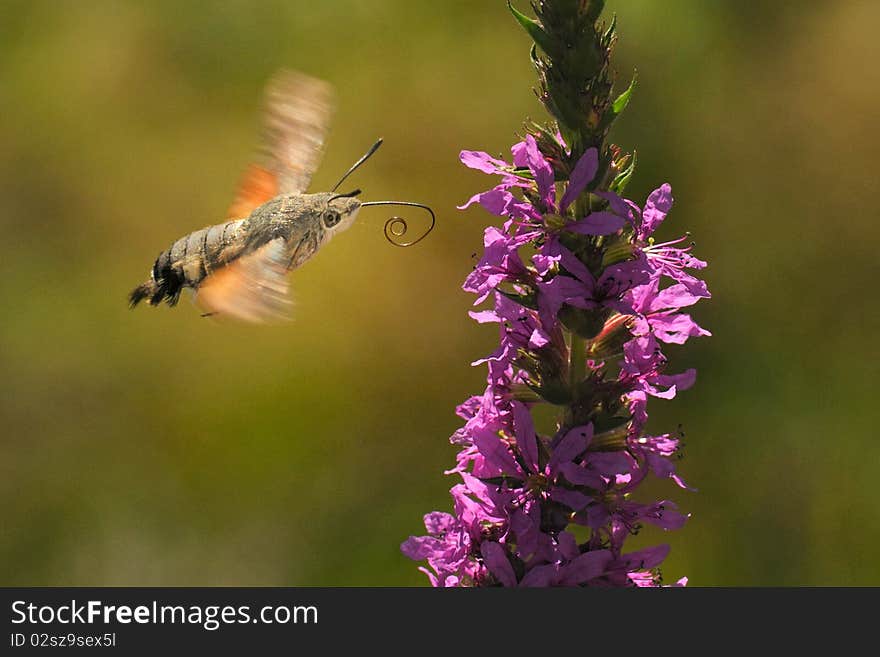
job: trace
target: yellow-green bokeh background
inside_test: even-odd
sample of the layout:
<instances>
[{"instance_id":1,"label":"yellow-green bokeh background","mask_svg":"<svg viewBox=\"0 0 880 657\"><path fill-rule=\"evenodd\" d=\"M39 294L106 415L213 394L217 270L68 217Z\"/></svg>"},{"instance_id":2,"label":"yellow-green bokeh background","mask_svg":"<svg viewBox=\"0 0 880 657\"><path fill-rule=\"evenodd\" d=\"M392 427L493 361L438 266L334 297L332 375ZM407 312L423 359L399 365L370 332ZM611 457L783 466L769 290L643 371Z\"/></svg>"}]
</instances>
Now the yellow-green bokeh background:
<instances>
[{"instance_id":1,"label":"yellow-green bokeh background","mask_svg":"<svg viewBox=\"0 0 880 657\"><path fill-rule=\"evenodd\" d=\"M0 1L0 301L0 506L0 585L416 585L426 581L397 548L429 509L447 509L455 405L484 386L484 372L467 364L491 350L496 333L467 319L471 298L459 289L489 216L454 206L492 182L456 162L461 147L503 152L526 116L543 117L533 95L527 40L500 0L156 1ZM665 576L702 585L880 584L880 449L876 443L879 96L876 2L616 1L620 40L616 62L622 81L637 67L641 84L613 136L624 148L638 148L641 166L630 190L637 200L668 179L678 200L662 236L692 231L715 297L694 313L716 335L672 351L675 366L700 368L698 385L674 401L653 403L654 428L685 427L688 449L680 470L700 492L688 494L660 481L644 492L674 498L694 516L680 533L645 530L637 541L671 541ZM383 241L381 211L362 212L359 223L294 275L295 322L256 328L212 323L185 301L176 310L126 309L125 295L146 276L155 254L186 232L220 220L254 144L261 84L279 66L298 68L334 82L340 105L316 187L327 187L379 135L387 144L354 180L368 199L401 198L428 201L438 209L438 230L419 247L399 251Z\"/></svg>"}]
</instances>

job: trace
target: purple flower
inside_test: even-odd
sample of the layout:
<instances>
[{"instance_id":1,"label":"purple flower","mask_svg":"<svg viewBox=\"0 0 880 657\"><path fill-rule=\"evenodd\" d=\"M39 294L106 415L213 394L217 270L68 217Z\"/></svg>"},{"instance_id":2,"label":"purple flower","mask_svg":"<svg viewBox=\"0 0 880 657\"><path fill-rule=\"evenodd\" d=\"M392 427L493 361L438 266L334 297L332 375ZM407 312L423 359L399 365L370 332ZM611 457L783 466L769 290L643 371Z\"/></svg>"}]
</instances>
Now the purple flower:
<instances>
[{"instance_id":1,"label":"purple flower","mask_svg":"<svg viewBox=\"0 0 880 657\"><path fill-rule=\"evenodd\" d=\"M530 187L533 183L517 171L517 167L525 167L524 153L516 145L512 150L514 155L514 165L479 151L462 151L460 157L462 163L469 167L488 174L502 175L502 181L491 190L475 195L459 208L463 210L477 203L496 216L506 216L516 219L531 219L539 220L540 216L530 204L520 201L509 191L513 188Z\"/></svg>"},{"instance_id":2,"label":"purple flower","mask_svg":"<svg viewBox=\"0 0 880 657\"><path fill-rule=\"evenodd\" d=\"M466 209L477 202L495 216L506 216L516 220L532 220L528 225L538 225L546 214L558 215L565 214L595 177L598 170L598 151L594 148L588 149L575 164L561 199L558 204L554 170L551 165L538 148L535 138L528 134L525 140L513 147L514 165L492 157L482 151L462 151L460 160L467 166L485 173L502 176L502 182L489 191L475 195L459 209ZM607 235L618 231L625 223L624 217L612 212L599 211L590 213L565 224L564 229L586 235ZM540 200L537 206L520 201L512 192L513 188L531 188ZM518 172L517 167L528 169L530 177Z\"/></svg>"},{"instance_id":3,"label":"purple flower","mask_svg":"<svg viewBox=\"0 0 880 657\"><path fill-rule=\"evenodd\" d=\"M650 271L646 266L644 259L635 259L609 266L597 278L569 251L551 239L541 257L547 258L549 253L554 253L559 262L573 276L556 276L550 280L538 282L537 286L541 293L539 304L542 320L545 325L551 325L563 304L582 309L593 309L604 307L629 314L632 310L631 304L624 298L624 293L648 279Z\"/></svg>"},{"instance_id":4,"label":"purple flower","mask_svg":"<svg viewBox=\"0 0 880 657\"><path fill-rule=\"evenodd\" d=\"M459 520L447 513L433 512L425 515L424 522L428 535L421 537L410 537L401 546L402 552L411 559L418 561L427 560L432 570L420 568L429 578L433 586L460 586L465 578L474 581L478 580L482 569L480 565L469 559L470 547L470 537L464 530Z\"/></svg>"},{"instance_id":5,"label":"purple flower","mask_svg":"<svg viewBox=\"0 0 880 657\"><path fill-rule=\"evenodd\" d=\"M635 226L635 236L636 246L645 254L652 269L659 275L664 276L684 285L692 293L703 298L710 298L705 283L686 271L686 269L704 269L707 263L690 254L692 246L679 246L689 238L685 236L668 242L654 244L652 236L656 229L662 224L672 207L673 199L670 185L664 184L649 195L643 210L631 202L626 202L626 207Z\"/></svg>"},{"instance_id":6,"label":"purple flower","mask_svg":"<svg viewBox=\"0 0 880 657\"><path fill-rule=\"evenodd\" d=\"M529 281L530 274L518 255L518 249L531 239L529 235L513 237L493 227L489 227L485 230L484 239L485 252L474 270L465 281L463 289L478 295L475 305L481 303L500 285L505 282Z\"/></svg>"},{"instance_id":7,"label":"purple flower","mask_svg":"<svg viewBox=\"0 0 880 657\"><path fill-rule=\"evenodd\" d=\"M633 334L640 336L652 334L665 343L684 344L689 337L710 336L711 333L697 325L689 315L677 312L679 309L693 305L701 299L710 296L707 291L697 295L683 283L677 283L660 291L660 277L655 277L646 283L629 291L628 297L635 315Z\"/></svg>"}]
</instances>

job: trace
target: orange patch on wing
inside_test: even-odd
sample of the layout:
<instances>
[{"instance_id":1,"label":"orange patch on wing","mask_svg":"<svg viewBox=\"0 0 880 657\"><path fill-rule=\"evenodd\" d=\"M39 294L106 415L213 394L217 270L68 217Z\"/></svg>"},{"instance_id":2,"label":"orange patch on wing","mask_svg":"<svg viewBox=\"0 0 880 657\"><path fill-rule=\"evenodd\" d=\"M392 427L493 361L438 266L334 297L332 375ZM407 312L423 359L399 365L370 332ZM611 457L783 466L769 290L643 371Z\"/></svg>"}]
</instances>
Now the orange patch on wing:
<instances>
[{"instance_id":1,"label":"orange patch on wing","mask_svg":"<svg viewBox=\"0 0 880 657\"><path fill-rule=\"evenodd\" d=\"M231 219L245 218L255 209L278 195L279 191L277 176L266 168L256 165L251 165L247 170L239 186L234 200L227 213L227 217Z\"/></svg>"},{"instance_id":2,"label":"orange patch on wing","mask_svg":"<svg viewBox=\"0 0 880 657\"><path fill-rule=\"evenodd\" d=\"M196 301L208 314L233 317L250 322L257 322L284 317L290 304L287 294L288 288L285 269L281 262L284 245L283 241L278 239L212 273L198 287Z\"/></svg>"}]
</instances>

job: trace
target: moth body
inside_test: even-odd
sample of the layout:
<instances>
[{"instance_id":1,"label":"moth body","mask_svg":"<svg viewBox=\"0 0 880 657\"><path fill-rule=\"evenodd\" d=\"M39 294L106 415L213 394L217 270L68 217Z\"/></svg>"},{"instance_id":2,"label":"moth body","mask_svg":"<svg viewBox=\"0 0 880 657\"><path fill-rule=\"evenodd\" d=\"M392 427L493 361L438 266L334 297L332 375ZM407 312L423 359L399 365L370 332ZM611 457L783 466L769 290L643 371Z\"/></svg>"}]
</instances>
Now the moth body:
<instances>
[{"instance_id":1,"label":"moth body","mask_svg":"<svg viewBox=\"0 0 880 657\"><path fill-rule=\"evenodd\" d=\"M229 269L236 264L245 265L254 292L272 291L272 274L283 275L299 267L308 260L336 233L346 229L352 224L360 208L358 199L337 196L330 193L281 195L257 207L247 218L229 221L197 230L177 240L156 258L148 280L133 291L130 297L131 304L136 305L143 300L154 306L164 302L172 306L176 304L183 289L188 288L198 291L201 285L213 275L222 277L223 272L241 272L243 268Z\"/></svg>"}]
</instances>

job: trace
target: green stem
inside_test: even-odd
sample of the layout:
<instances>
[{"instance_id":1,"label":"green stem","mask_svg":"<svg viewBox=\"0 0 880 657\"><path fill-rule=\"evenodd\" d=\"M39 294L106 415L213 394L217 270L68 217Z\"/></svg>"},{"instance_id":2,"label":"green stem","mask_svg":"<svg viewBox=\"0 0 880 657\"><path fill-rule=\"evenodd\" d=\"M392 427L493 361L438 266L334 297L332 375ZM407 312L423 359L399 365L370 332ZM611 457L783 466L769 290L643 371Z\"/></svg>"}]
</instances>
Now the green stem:
<instances>
[{"instance_id":1,"label":"green stem","mask_svg":"<svg viewBox=\"0 0 880 657\"><path fill-rule=\"evenodd\" d=\"M579 385L584 379L586 375L586 341L573 332L569 332L569 344L568 383L572 399L577 400ZM577 402L572 402L565 410L561 418L560 427L572 427L576 425L576 410L574 404Z\"/></svg>"},{"instance_id":2,"label":"green stem","mask_svg":"<svg viewBox=\"0 0 880 657\"><path fill-rule=\"evenodd\" d=\"M586 375L586 340L571 332L570 340L569 373L569 382L572 392L576 392L576 388L584 379Z\"/></svg>"}]
</instances>

